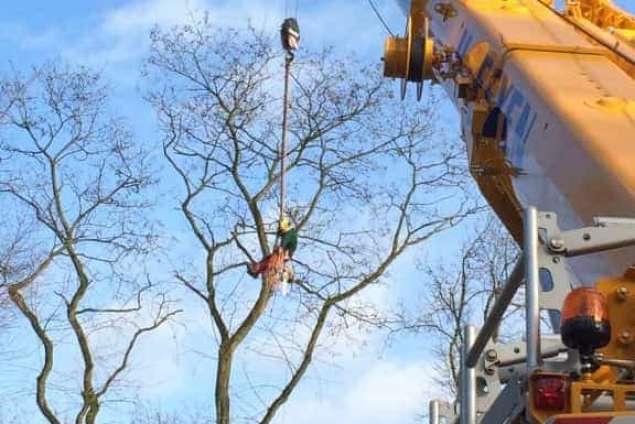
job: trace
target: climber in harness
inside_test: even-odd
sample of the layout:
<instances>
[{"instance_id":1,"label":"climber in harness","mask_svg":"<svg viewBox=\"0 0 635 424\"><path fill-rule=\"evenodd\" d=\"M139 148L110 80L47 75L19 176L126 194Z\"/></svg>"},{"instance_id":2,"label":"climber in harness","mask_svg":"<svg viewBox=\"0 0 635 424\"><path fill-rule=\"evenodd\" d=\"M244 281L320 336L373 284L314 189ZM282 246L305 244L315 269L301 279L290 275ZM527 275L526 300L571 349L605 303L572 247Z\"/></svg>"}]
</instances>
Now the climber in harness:
<instances>
[{"instance_id":1,"label":"climber in harness","mask_svg":"<svg viewBox=\"0 0 635 424\"><path fill-rule=\"evenodd\" d=\"M298 237L297 230L290 219L285 217L280 223L278 233L279 243L268 256L261 261L249 265L248 274L254 278L263 276L267 285L271 288L278 288L283 284L293 282L294 274L290 263L297 248L298 242Z\"/></svg>"},{"instance_id":2,"label":"climber in harness","mask_svg":"<svg viewBox=\"0 0 635 424\"><path fill-rule=\"evenodd\" d=\"M293 281L294 275L291 261L298 245L298 237L297 230L286 212L286 168L285 161L287 154L288 115L289 107L289 85L291 70L291 65L294 59L294 54L299 46L300 32L297 20L293 18L287 18L281 26L281 35L282 47L287 53L285 61L285 73L282 138L279 148L280 176L280 216L277 236L278 243L269 255L259 262L250 264L248 268L248 274L255 278L262 276L267 286L273 289L281 289L285 294L289 283Z\"/></svg>"}]
</instances>

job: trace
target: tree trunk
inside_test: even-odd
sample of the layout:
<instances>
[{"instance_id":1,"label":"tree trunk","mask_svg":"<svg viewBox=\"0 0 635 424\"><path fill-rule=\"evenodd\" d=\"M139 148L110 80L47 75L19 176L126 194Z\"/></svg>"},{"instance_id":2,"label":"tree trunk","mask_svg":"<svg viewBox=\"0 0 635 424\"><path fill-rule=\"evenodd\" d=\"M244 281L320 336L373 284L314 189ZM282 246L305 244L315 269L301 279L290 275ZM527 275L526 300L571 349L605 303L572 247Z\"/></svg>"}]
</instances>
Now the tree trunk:
<instances>
[{"instance_id":1,"label":"tree trunk","mask_svg":"<svg viewBox=\"0 0 635 424\"><path fill-rule=\"evenodd\" d=\"M219 348L219 354L216 377L215 403L216 407L216 424L230 424L230 397L229 388L233 355L230 347L226 344L222 344Z\"/></svg>"}]
</instances>

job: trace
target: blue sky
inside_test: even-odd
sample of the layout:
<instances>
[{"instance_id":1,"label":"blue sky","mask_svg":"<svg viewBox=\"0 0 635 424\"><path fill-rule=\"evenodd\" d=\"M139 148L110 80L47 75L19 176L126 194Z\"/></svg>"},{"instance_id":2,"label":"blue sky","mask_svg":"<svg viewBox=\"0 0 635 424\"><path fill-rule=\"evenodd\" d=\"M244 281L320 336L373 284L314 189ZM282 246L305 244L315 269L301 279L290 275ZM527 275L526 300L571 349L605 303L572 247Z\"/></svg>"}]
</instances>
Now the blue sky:
<instances>
[{"instance_id":1,"label":"blue sky","mask_svg":"<svg viewBox=\"0 0 635 424\"><path fill-rule=\"evenodd\" d=\"M208 9L214 22L224 25L244 26L247 19L258 29L275 31L284 15L285 0L63 0L52 2L23 0L4 3L0 18L0 69L16 68L23 69L51 58L57 58L103 70L116 95L115 105L120 113L128 117L138 137L150 140L157 137L153 125L153 113L141 98L143 88L139 84L141 61L146 53L148 30L156 23L165 27L183 22L189 11ZM423 339L410 338L386 348L382 336L370 334L364 342L352 347L340 343L333 346L338 366L317 363L295 397L282 412L278 423L306 423L337 422L373 424L407 423L426 410L426 400L440 391L431 384L430 347ZM150 377L140 392L141 399L149 405L161 405L166 411L179 407L208 408L210 395L203 387L210 387L212 377L211 360L195 353L200 348L187 341L193 332L205 339L207 320L203 311L194 310L178 325L158 334L143 344L136 358ZM299 17L303 31L303 43L315 48L334 45L341 53L379 62L386 33L364 0L302 0L299 4ZM33 407L24 403L24 393L31 393L37 350L31 347L31 355L20 355L29 359L12 365L0 364L0 377L8 376L0 385L0 391L26 411ZM391 28L396 31L402 28L404 19L396 5L388 1L377 1ZM415 281L413 257L403 260L401 269L391 275L394 280ZM389 302L398 298L395 294L380 288L369 296ZM457 134L456 115L448 108L447 127ZM622 0L615 2L630 10L635 10L635 0ZM153 347L159 344L173 348L159 352ZM295 8L295 0L288 0L290 10ZM113 419L104 422L120 422Z\"/></svg>"},{"instance_id":2,"label":"blue sky","mask_svg":"<svg viewBox=\"0 0 635 424\"><path fill-rule=\"evenodd\" d=\"M115 93L115 109L130 120L138 138L151 141L159 138L153 126L154 114L142 99L143 88L140 84L141 63L147 51L148 31L155 23L165 27L183 22L191 11L208 9L212 20L220 24L243 27L248 20L255 28L275 33L284 15L284 1L245 0L231 1L197 0L179 1L175 0L81 1L54 2L28 1L14 2L4 5L0 21L0 47L3 59L0 69L24 69L52 58L89 66L102 70ZM435 392L430 387L431 367L422 340L408 339L385 349L383 335L359 334L355 343L332 343L327 353L337 358L336 365L318 360L294 398L284 409L276 423L307 423L336 422L384 424L409 422L426 410L426 399ZM170 411L188 408L209 410L214 365L209 353L208 316L192 304L187 314L175 325L145 340L135 354L133 364L145 378L137 396L148 406ZM343 54L378 62L382 54L385 33L365 1L343 1L300 2L299 17L302 25L304 45L317 49L334 45ZM21 327L10 337L15 346L27 349L10 361L0 364L0 394L17 410L33 412L33 391L34 377L40 362L38 349L29 336L29 328ZM395 30L403 26L403 17L395 4L382 4L382 11ZM391 276L405 284L414 276L414 261L411 257ZM397 301L397 293L379 288L368 294L369 298L388 305ZM102 423L122 423L107 404L103 410ZM64 395L56 394L50 400L57 405L65 405ZM61 386L66 375L58 372L55 382ZM266 368L267 362L251 361L255 368ZM176 219L171 229L176 232L183 230ZM38 416L29 414L33 424L43 422ZM290 10L296 3L290 0Z\"/></svg>"}]
</instances>

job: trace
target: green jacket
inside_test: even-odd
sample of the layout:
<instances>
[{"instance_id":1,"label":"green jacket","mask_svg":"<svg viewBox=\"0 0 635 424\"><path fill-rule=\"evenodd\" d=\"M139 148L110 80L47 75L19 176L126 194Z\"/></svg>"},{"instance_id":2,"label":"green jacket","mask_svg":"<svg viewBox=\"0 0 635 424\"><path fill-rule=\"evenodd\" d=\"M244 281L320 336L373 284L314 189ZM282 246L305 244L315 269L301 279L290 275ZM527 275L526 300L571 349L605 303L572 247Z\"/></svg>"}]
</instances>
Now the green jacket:
<instances>
[{"instance_id":1,"label":"green jacket","mask_svg":"<svg viewBox=\"0 0 635 424\"><path fill-rule=\"evenodd\" d=\"M298 236L297 229L293 228L285 232L280 234L281 239L280 240L280 244L282 248L288 252L289 257L293 257L293 255L297 248L298 244Z\"/></svg>"}]
</instances>

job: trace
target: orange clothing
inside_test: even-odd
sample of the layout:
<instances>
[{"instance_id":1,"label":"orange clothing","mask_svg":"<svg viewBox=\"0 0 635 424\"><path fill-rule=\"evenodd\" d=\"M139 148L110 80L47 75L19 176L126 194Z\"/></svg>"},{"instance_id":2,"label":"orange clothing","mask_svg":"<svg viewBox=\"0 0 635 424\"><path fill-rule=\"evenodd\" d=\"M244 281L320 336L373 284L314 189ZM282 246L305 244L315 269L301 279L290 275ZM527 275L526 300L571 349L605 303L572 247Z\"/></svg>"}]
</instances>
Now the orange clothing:
<instances>
[{"instance_id":1,"label":"orange clothing","mask_svg":"<svg viewBox=\"0 0 635 424\"><path fill-rule=\"evenodd\" d=\"M252 265L250 269L250 275L256 277L264 273L272 271L276 272L283 269L285 260L287 259L287 255L285 251L280 247L276 247L273 252L261 261Z\"/></svg>"}]
</instances>

